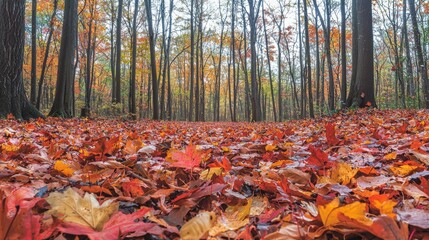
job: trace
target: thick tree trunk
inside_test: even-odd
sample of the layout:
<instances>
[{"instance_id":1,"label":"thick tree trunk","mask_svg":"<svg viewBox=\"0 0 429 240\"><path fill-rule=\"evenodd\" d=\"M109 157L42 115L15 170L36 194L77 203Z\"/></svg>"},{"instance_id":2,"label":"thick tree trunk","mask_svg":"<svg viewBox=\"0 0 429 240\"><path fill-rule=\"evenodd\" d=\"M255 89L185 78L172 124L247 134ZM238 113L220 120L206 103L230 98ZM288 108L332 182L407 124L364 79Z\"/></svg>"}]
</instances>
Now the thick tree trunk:
<instances>
[{"instance_id":1,"label":"thick tree trunk","mask_svg":"<svg viewBox=\"0 0 429 240\"><path fill-rule=\"evenodd\" d=\"M0 104L0 118L4 118L11 114L18 119L25 119L43 117L43 116L28 100L25 94L22 77L24 53L25 29L25 0L0 0Z\"/></svg>"},{"instance_id":2,"label":"thick tree trunk","mask_svg":"<svg viewBox=\"0 0 429 240\"><path fill-rule=\"evenodd\" d=\"M73 116L73 102L74 104L73 91L75 69L74 65L75 51L77 43L77 22L78 14L77 16L78 0L69 0L65 2L64 19L59 57L58 64L58 68L56 88L54 103L49 114L50 116L63 117L69 118Z\"/></svg>"},{"instance_id":3,"label":"thick tree trunk","mask_svg":"<svg viewBox=\"0 0 429 240\"><path fill-rule=\"evenodd\" d=\"M370 107L368 106L376 107L376 103L374 93L374 69L373 46L372 8L372 3L368 0L357 0L356 5L357 33L353 32L354 35L359 34L357 38L358 39L357 43L358 53L356 64L352 67L356 69L356 81L351 92L349 94L349 98L352 98L351 105L347 106Z\"/></svg>"}]
</instances>

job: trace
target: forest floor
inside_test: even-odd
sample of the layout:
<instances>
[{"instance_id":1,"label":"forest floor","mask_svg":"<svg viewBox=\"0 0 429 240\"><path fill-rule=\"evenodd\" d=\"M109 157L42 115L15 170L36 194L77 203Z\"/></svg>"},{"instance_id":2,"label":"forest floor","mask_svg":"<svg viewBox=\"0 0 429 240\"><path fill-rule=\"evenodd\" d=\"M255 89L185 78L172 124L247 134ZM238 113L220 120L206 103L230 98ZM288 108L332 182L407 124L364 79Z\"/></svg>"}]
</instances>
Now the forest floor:
<instances>
[{"instance_id":1,"label":"forest floor","mask_svg":"<svg viewBox=\"0 0 429 240\"><path fill-rule=\"evenodd\" d=\"M386 111L365 109L314 120L304 120L279 123L200 123L108 120L52 119L18 122L12 119L0 121L0 239L43 239L47 238L72 239L78 234L93 239L120 239L126 237L136 239L277 239L429 239L429 111L400 110Z\"/></svg>"}]
</instances>

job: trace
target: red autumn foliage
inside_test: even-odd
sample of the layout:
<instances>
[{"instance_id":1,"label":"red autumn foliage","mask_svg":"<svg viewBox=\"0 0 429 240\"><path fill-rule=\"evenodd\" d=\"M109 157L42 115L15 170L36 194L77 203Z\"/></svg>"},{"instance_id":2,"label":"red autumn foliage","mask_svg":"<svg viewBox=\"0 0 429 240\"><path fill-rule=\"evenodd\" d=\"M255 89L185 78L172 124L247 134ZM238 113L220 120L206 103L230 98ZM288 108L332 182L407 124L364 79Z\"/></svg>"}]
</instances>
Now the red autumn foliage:
<instances>
[{"instance_id":1,"label":"red autumn foliage","mask_svg":"<svg viewBox=\"0 0 429 240\"><path fill-rule=\"evenodd\" d=\"M346 239L424 239L429 229L429 112L408 110L386 111L365 109L352 112L341 112L334 116L315 120L304 120L281 123L226 123L142 122L125 122L118 120L61 120L52 118L22 122L11 119L0 120L0 239L37 239L74 238L84 235L91 239L153 238L160 239L192 239L193 235L211 238L248 239L302 239L323 238ZM72 211L55 213L64 209L56 205L60 199L98 222L88 224ZM57 196L68 191L67 199Z\"/></svg>"}]
</instances>

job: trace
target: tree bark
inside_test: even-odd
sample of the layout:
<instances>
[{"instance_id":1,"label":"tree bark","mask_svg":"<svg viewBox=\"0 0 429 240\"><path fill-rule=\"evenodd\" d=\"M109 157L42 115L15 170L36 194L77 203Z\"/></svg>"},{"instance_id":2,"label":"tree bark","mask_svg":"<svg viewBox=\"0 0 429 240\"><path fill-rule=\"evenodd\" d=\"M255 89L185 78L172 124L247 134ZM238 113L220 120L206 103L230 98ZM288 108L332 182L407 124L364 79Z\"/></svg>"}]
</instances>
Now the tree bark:
<instances>
[{"instance_id":1,"label":"tree bark","mask_svg":"<svg viewBox=\"0 0 429 240\"><path fill-rule=\"evenodd\" d=\"M27 119L40 117L44 117L29 101L25 93L22 76L24 55L25 29L25 0L13 0L15 1L0 0L0 104L0 118L4 118L11 114L17 119Z\"/></svg>"},{"instance_id":2,"label":"tree bark","mask_svg":"<svg viewBox=\"0 0 429 240\"><path fill-rule=\"evenodd\" d=\"M314 118L314 113L312 89L312 79L311 64L310 47L309 36L308 23L307 2L306 0L303 1L304 9L304 20L305 36L305 40L306 64L307 79L308 87L308 94L309 100L308 98L309 106L309 110L310 118Z\"/></svg>"},{"instance_id":3,"label":"tree bark","mask_svg":"<svg viewBox=\"0 0 429 240\"><path fill-rule=\"evenodd\" d=\"M133 18L132 35L132 46L131 67L131 76L129 90L129 108L130 118L134 120L137 118L136 97L136 71L137 49L137 18L139 6L139 0L135 0L134 5L134 14Z\"/></svg>"},{"instance_id":4,"label":"tree bark","mask_svg":"<svg viewBox=\"0 0 429 240\"><path fill-rule=\"evenodd\" d=\"M370 0L356 0L356 8L357 32L353 31L353 35L358 34L357 39L357 58L356 65L353 65L353 68L356 68L356 81L349 94L350 104L348 107L354 106L363 107L376 107L376 104L374 92L374 69L373 46L372 8L372 4Z\"/></svg>"},{"instance_id":5,"label":"tree bark","mask_svg":"<svg viewBox=\"0 0 429 240\"><path fill-rule=\"evenodd\" d=\"M423 53L421 41L421 35L419 30L417 21L415 5L415 1L413 0L408 0L412 23L416 48L419 67L419 72L420 72L423 89L424 104L425 108L429 108L429 86L427 68L427 63L424 58Z\"/></svg>"},{"instance_id":6,"label":"tree bark","mask_svg":"<svg viewBox=\"0 0 429 240\"><path fill-rule=\"evenodd\" d=\"M49 114L51 116L68 118L73 117L73 102L74 104L73 91L75 69L74 65L75 51L77 43L77 20L78 16L77 12L78 4L77 0L69 0L65 2L64 18L59 58L55 97L53 105Z\"/></svg>"},{"instance_id":7,"label":"tree bark","mask_svg":"<svg viewBox=\"0 0 429 240\"><path fill-rule=\"evenodd\" d=\"M37 63L36 65L37 57L36 37L37 35L37 0L32 0L32 5L31 36L31 86L30 101L34 106L36 103L36 91L37 71Z\"/></svg>"},{"instance_id":8,"label":"tree bark","mask_svg":"<svg viewBox=\"0 0 429 240\"><path fill-rule=\"evenodd\" d=\"M145 0L145 4L147 19L148 28L149 36L150 54L151 68L152 93L153 115L153 120L159 120L159 113L158 92L158 85L156 72L157 70L155 55L156 55L155 48L155 37L153 27L152 17L151 0Z\"/></svg>"}]
</instances>

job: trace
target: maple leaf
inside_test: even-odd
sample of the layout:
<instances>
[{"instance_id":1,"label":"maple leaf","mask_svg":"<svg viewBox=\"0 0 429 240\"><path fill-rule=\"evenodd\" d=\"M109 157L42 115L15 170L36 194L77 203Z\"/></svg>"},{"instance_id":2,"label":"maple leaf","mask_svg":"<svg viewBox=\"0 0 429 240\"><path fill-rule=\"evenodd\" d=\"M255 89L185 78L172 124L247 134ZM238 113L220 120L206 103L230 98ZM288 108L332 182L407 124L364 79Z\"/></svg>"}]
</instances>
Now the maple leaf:
<instances>
[{"instance_id":1,"label":"maple leaf","mask_svg":"<svg viewBox=\"0 0 429 240\"><path fill-rule=\"evenodd\" d=\"M90 227L96 230L101 230L112 214L118 210L118 203L113 203L113 200L106 201L100 206L99 202L94 194L85 193L83 198L75 191L71 187L64 192L65 193L53 192L45 200L53 207L47 213L59 218L63 221L66 222L76 223L85 226Z\"/></svg>"},{"instance_id":2,"label":"maple leaf","mask_svg":"<svg viewBox=\"0 0 429 240\"><path fill-rule=\"evenodd\" d=\"M340 141L335 135L335 125L331 123L327 123L325 126L326 130L326 137L328 145L333 146L337 146Z\"/></svg>"},{"instance_id":3,"label":"maple leaf","mask_svg":"<svg viewBox=\"0 0 429 240\"><path fill-rule=\"evenodd\" d=\"M127 237L140 237L148 233L156 235L161 235L164 230L157 225L158 224L143 222L138 220L146 215L152 209L148 208L143 208L131 214L124 214L121 212L117 212L104 224L103 228L98 231L86 226L81 225L73 222L63 222L58 228L61 232L76 235L86 235L92 240L119 239Z\"/></svg>"},{"instance_id":4,"label":"maple leaf","mask_svg":"<svg viewBox=\"0 0 429 240\"><path fill-rule=\"evenodd\" d=\"M338 217L339 213L340 213L350 218L359 220L360 221L366 221L367 205L364 203L359 202L355 202L340 207L340 202L339 198L335 198L334 200L329 203L325 205L318 206L319 214L323 223L325 227L341 224L341 222Z\"/></svg>"},{"instance_id":5,"label":"maple leaf","mask_svg":"<svg viewBox=\"0 0 429 240\"><path fill-rule=\"evenodd\" d=\"M311 155L307 158L307 162L309 165L313 165L319 167L326 167L331 165L329 164L328 163L328 154L319 149L314 147L313 145L309 145L309 149L311 153Z\"/></svg>"},{"instance_id":6,"label":"maple leaf","mask_svg":"<svg viewBox=\"0 0 429 240\"><path fill-rule=\"evenodd\" d=\"M180 151L174 151L171 156L172 158L175 162L171 163L171 166L179 168L183 168L191 170L192 169L199 166L202 160L202 158L201 154L197 151L196 146L192 145L188 145L190 146L187 146L184 152Z\"/></svg>"}]
</instances>

